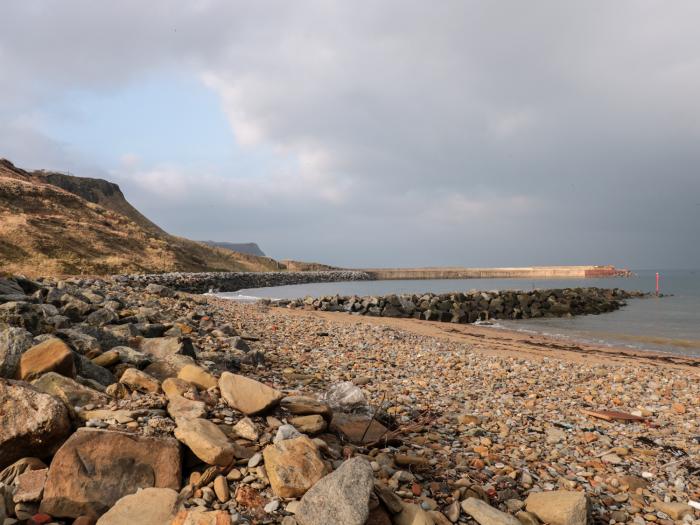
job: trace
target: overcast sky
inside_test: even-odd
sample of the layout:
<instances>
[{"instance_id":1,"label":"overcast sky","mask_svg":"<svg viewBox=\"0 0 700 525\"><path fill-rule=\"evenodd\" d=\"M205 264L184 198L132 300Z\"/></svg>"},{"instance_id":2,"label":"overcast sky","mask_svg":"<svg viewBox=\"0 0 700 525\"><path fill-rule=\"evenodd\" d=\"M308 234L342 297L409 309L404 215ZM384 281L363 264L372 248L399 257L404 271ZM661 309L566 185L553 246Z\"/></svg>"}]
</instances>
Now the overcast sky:
<instances>
[{"instance_id":1,"label":"overcast sky","mask_svg":"<svg viewBox=\"0 0 700 525\"><path fill-rule=\"evenodd\" d=\"M637 268L700 268L700 1L467 1L309 1L123 0L111 2L80 1L4 0L0 22L0 153L22 167L52 169L113 180L136 207L172 234L233 242L256 241L268 255L349 266L612 264Z\"/></svg>"}]
</instances>

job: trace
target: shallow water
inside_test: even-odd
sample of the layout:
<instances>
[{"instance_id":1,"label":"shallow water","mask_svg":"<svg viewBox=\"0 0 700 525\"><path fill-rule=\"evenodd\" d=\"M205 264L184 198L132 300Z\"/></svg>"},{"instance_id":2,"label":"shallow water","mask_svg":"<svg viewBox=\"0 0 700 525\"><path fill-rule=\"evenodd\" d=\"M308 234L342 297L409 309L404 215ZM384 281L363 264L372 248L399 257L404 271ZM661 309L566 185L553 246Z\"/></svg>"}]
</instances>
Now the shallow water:
<instances>
[{"instance_id":1,"label":"shallow water","mask_svg":"<svg viewBox=\"0 0 700 525\"><path fill-rule=\"evenodd\" d=\"M629 300L627 306L615 312L594 316L582 316L571 318L539 319L515 321L499 321L497 327L528 331L589 342L641 349L657 350L700 357L700 270L661 270L661 292L674 296ZM629 290L653 291L655 284L655 270L636 271L636 276L628 278L535 280L509 279L423 280L369 281L307 284L242 290L219 295L240 300L263 298L292 298L329 295L383 295L394 293L453 292L457 291L550 288L595 286L609 288L617 287Z\"/></svg>"}]
</instances>

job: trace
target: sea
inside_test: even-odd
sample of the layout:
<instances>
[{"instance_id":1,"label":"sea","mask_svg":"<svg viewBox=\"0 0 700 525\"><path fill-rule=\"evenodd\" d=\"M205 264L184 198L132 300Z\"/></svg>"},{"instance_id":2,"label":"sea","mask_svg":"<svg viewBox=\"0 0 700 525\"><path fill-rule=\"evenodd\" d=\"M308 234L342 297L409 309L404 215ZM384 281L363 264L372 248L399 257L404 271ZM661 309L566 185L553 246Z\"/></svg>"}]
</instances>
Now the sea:
<instances>
[{"instance_id":1,"label":"sea","mask_svg":"<svg viewBox=\"0 0 700 525\"><path fill-rule=\"evenodd\" d=\"M661 296L627 300L627 306L611 313L563 318L499 321L492 325L493 329L510 329L571 340L639 350L652 350L700 358L700 270L652 270L634 270L634 276L625 278L562 279L537 279L389 280L301 284L294 285L241 290L220 295L234 300L253 301L261 298L284 299L333 295L356 295L361 296L412 293L507 290L525 290L590 286L654 292L658 271Z\"/></svg>"}]
</instances>

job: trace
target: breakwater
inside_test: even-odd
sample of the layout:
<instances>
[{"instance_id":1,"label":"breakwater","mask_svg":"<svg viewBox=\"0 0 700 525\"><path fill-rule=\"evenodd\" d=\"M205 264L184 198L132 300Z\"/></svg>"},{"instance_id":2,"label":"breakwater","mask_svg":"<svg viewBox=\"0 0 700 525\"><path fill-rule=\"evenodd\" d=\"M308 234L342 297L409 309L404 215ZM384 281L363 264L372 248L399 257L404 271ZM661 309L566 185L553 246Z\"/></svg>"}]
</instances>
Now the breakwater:
<instances>
[{"instance_id":1,"label":"breakwater","mask_svg":"<svg viewBox=\"0 0 700 525\"><path fill-rule=\"evenodd\" d=\"M479 268L447 267L405 268L388 268L366 269L360 270L369 274L373 280L462 279L509 278L553 279L619 277L629 277L633 273L625 269L619 269L611 265L599 266L583 265L581 266L547 266L525 267Z\"/></svg>"},{"instance_id":2,"label":"breakwater","mask_svg":"<svg viewBox=\"0 0 700 525\"><path fill-rule=\"evenodd\" d=\"M232 292L243 289L325 282L359 281L372 280L371 276L366 272L350 270L332 271L278 272L201 272L195 273L179 272L156 274L137 274L114 276L115 281L136 286L144 286L150 284L157 284L192 293L205 293L211 290L218 292Z\"/></svg>"},{"instance_id":3,"label":"breakwater","mask_svg":"<svg viewBox=\"0 0 700 525\"><path fill-rule=\"evenodd\" d=\"M378 296L332 296L287 300L265 301L275 306L326 311L346 312L356 315L408 318L457 323L470 323L492 319L524 319L544 317L560 317L611 312L625 305L625 299L646 296L641 292L629 292L618 288L610 289L588 287L526 291L506 291L435 294L431 293Z\"/></svg>"}]
</instances>

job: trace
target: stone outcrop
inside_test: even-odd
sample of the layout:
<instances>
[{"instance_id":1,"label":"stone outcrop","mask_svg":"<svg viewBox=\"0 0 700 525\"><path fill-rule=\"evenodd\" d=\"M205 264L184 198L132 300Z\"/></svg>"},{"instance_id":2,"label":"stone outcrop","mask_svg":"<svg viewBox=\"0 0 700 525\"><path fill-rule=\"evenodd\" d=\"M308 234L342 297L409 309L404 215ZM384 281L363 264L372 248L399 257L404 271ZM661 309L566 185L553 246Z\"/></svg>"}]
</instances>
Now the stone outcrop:
<instances>
[{"instance_id":1,"label":"stone outcrop","mask_svg":"<svg viewBox=\"0 0 700 525\"><path fill-rule=\"evenodd\" d=\"M40 510L56 517L100 516L124 496L135 493L138 489L152 487L179 490L181 481L181 462L180 447L177 441L171 438L162 438L133 435L120 432L89 429L79 429L60 449L51 462Z\"/></svg>"},{"instance_id":2,"label":"stone outcrop","mask_svg":"<svg viewBox=\"0 0 700 525\"><path fill-rule=\"evenodd\" d=\"M67 409L60 401L22 382L0 379L0 469L25 456L46 457L55 451L70 432L70 422Z\"/></svg>"}]
</instances>

